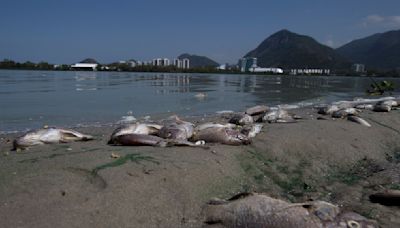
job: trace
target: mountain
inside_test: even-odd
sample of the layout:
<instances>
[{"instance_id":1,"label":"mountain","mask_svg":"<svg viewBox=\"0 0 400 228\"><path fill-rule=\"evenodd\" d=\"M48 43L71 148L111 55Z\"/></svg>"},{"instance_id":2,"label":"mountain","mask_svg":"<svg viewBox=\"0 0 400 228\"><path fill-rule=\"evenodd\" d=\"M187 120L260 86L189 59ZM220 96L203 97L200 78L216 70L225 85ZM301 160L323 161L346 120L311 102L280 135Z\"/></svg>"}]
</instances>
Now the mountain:
<instances>
[{"instance_id":1,"label":"mountain","mask_svg":"<svg viewBox=\"0 0 400 228\"><path fill-rule=\"evenodd\" d=\"M378 33L361 39L355 40L335 50L339 53L339 54L357 63L362 63L366 65L366 68L380 69L387 70L391 69L400 68L400 30L395 31L390 31L383 33Z\"/></svg>"},{"instance_id":2,"label":"mountain","mask_svg":"<svg viewBox=\"0 0 400 228\"><path fill-rule=\"evenodd\" d=\"M246 54L245 57L256 57L258 66L263 67L280 67L285 69L298 68L318 68L341 69L349 69L351 64L346 59L339 55L331 48L321 44L312 38L307 36L301 35L285 30L281 30L266 39L255 49Z\"/></svg>"},{"instance_id":3,"label":"mountain","mask_svg":"<svg viewBox=\"0 0 400 228\"><path fill-rule=\"evenodd\" d=\"M179 56L178 55L178 59L182 59L186 58L189 59L190 63L189 62L190 68L211 67L216 67L220 65L220 64L209 58L204 56L192 55L186 53Z\"/></svg>"}]
</instances>

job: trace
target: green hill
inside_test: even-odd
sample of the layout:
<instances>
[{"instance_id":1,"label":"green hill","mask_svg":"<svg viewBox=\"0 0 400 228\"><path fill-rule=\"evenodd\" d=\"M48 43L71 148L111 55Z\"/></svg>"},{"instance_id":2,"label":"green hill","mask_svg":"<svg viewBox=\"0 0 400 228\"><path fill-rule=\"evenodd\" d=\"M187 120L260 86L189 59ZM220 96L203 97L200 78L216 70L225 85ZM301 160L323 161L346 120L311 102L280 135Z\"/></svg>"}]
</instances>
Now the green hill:
<instances>
[{"instance_id":1,"label":"green hill","mask_svg":"<svg viewBox=\"0 0 400 228\"><path fill-rule=\"evenodd\" d=\"M220 65L220 64L209 58L204 56L192 55L186 53L179 56L178 59L182 59L186 58L189 59L190 63L190 68L194 68L211 67L216 67Z\"/></svg>"},{"instance_id":2,"label":"green hill","mask_svg":"<svg viewBox=\"0 0 400 228\"><path fill-rule=\"evenodd\" d=\"M355 40L335 50L339 53L339 54L347 58L356 63L360 63L365 64L367 69L372 69L387 70L396 69L400 68L400 30L395 31L387 31L389 32L375 34L361 39Z\"/></svg>"},{"instance_id":3,"label":"green hill","mask_svg":"<svg viewBox=\"0 0 400 228\"><path fill-rule=\"evenodd\" d=\"M318 68L341 69L349 69L351 64L346 59L339 55L331 48L321 44L309 36L301 35L285 30L281 30L266 39L255 49L246 54L245 57L256 57L258 65L262 67L280 67L285 69L298 68Z\"/></svg>"}]
</instances>

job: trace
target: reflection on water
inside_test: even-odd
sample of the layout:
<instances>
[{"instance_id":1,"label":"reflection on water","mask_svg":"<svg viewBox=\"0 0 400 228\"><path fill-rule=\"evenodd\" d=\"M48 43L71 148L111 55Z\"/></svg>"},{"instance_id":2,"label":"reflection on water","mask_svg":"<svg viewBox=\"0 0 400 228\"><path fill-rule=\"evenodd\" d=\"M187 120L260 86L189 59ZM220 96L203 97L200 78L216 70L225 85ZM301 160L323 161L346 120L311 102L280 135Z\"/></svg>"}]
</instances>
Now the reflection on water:
<instances>
[{"instance_id":1,"label":"reflection on water","mask_svg":"<svg viewBox=\"0 0 400 228\"><path fill-rule=\"evenodd\" d=\"M170 113L177 113L183 115L194 115L206 113L212 113L219 110L241 110L245 107L262 103L270 105L285 104L291 104L301 102L328 102L340 99L347 99L358 96L363 96L370 83L369 78L351 77L277 76L242 75L142 73L106 72L52 72L30 71L0 71L0 131L21 130L49 125L63 126L68 125L116 122L131 109L134 116L155 115ZM398 84L399 79L389 79Z\"/></svg>"}]
</instances>

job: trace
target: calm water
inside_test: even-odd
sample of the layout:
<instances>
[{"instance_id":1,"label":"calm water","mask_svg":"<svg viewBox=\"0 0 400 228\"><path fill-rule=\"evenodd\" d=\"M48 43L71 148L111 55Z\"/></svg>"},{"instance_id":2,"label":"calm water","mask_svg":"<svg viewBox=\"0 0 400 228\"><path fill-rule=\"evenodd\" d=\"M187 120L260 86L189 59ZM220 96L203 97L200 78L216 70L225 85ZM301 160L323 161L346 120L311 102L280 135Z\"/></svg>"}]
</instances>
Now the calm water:
<instances>
[{"instance_id":1,"label":"calm water","mask_svg":"<svg viewBox=\"0 0 400 228\"><path fill-rule=\"evenodd\" d=\"M111 72L53 72L31 71L10 71L0 70L0 132L20 131L40 127L44 125L69 126L111 123L118 121L130 111L135 117L147 115L157 116L173 113L184 115L195 115L211 113L221 110L239 110L252 105L263 103L271 105L281 104L312 103L328 102L341 99L350 99L357 96L365 96L365 91L371 82L369 78L353 77L270 76L238 75L204 74L131 73ZM194 96L200 92L208 95L203 99L199 99ZM400 85L400 79L389 79Z\"/></svg>"}]
</instances>

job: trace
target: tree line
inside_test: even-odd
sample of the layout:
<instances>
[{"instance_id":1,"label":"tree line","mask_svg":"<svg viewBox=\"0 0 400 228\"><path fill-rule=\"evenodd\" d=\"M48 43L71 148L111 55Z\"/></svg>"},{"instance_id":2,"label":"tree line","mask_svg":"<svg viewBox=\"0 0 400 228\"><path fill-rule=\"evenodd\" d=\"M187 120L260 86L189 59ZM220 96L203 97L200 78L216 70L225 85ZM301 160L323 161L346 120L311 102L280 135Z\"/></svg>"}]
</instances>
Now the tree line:
<instances>
[{"instance_id":1,"label":"tree line","mask_svg":"<svg viewBox=\"0 0 400 228\"><path fill-rule=\"evenodd\" d=\"M232 68L225 70L220 70L214 67L200 67L185 69L179 68L173 65L164 67L149 65L140 65L133 67L127 63L113 63L109 64L98 64L96 71L110 71L133 72L153 72L176 73L218 73L241 74L240 70L237 68ZM50 64L50 63L42 61L38 63L27 61L22 63L7 59L2 60L4 61L0 61L0 69L31 70L45 70L66 71L73 70L70 65L65 64L59 65ZM400 70L369 70L363 73L357 73L350 70L337 70L331 72L335 75L346 76L371 76L400 77ZM255 73L258 74L267 74L265 73ZM256 74L254 73L247 73L250 74Z\"/></svg>"}]
</instances>

